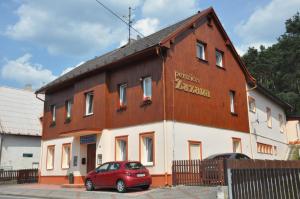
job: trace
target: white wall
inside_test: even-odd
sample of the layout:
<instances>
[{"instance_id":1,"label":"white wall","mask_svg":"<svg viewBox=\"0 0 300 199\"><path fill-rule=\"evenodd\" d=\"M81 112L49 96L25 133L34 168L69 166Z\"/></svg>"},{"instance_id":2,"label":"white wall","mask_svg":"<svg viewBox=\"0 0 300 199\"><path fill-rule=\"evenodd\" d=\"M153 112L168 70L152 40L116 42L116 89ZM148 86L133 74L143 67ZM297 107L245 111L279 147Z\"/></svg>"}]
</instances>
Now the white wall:
<instances>
[{"instance_id":1,"label":"white wall","mask_svg":"<svg viewBox=\"0 0 300 199\"><path fill-rule=\"evenodd\" d=\"M5 134L7 135L1 135L2 139L1 165L1 167L9 169L15 169L13 170L24 169L37 168L39 162L40 156L41 137L31 136L13 135L9 135ZM23 157L23 153L32 153L34 157Z\"/></svg>"},{"instance_id":2,"label":"white wall","mask_svg":"<svg viewBox=\"0 0 300 199\"><path fill-rule=\"evenodd\" d=\"M286 122L286 116L283 108L275 103L255 89L247 92L248 96L250 96L255 99L256 107L256 112L254 113L250 111L248 105L249 115L249 123L251 135L253 150L253 159L286 159L288 151L288 145L286 126L283 132L280 131L279 118L279 114L281 114L285 124ZM257 153L257 142L268 144L273 146L277 146L277 155L273 155L267 154ZM266 107L268 107L271 109L272 121L272 128L267 127L267 118Z\"/></svg>"},{"instance_id":3,"label":"white wall","mask_svg":"<svg viewBox=\"0 0 300 199\"><path fill-rule=\"evenodd\" d=\"M251 157L250 140L249 133L239 132L231 130L222 129L205 126L197 125L175 122L168 122L168 129L170 129L172 133L173 137L174 152L172 156L175 160L183 160L188 159L189 151L188 142L189 140L196 141L201 141L202 145L202 155L203 159L211 155L219 153L229 153L233 152L233 142L232 138L240 138L242 146L242 153L243 153Z\"/></svg>"}]
</instances>

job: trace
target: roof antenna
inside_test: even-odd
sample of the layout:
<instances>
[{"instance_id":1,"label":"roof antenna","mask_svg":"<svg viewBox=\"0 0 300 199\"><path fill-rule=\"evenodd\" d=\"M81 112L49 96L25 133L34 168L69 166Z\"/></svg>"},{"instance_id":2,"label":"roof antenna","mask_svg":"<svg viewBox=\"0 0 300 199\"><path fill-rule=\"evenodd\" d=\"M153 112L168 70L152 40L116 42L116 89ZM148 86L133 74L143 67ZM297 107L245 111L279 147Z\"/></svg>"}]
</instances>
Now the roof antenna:
<instances>
[{"instance_id":1,"label":"roof antenna","mask_svg":"<svg viewBox=\"0 0 300 199\"><path fill-rule=\"evenodd\" d=\"M128 22L127 21L128 27L128 44L132 43L131 42L131 30L133 21L131 17L132 17L132 9L130 5L129 7L129 11L128 16L123 16L123 18L125 18Z\"/></svg>"}]
</instances>

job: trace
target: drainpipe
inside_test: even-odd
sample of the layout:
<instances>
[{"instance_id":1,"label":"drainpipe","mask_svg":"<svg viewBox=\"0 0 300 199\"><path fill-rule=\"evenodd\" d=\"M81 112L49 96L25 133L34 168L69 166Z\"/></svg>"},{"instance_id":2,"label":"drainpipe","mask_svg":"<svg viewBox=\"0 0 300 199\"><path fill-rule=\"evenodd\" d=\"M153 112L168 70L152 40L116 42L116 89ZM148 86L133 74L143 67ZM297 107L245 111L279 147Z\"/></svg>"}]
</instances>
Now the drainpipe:
<instances>
[{"instance_id":1,"label":"drainpipe","mask_svg":"<svg viewBox=\"0 0 300 199\"><path fill-rule=\"evenodd\" d=\"M162 66L163 80L162 84L163 82L163 125L164 143L164 172L165 170L164 177L165 185L168 185L168 164L167 143L167 139L166 114L166 95L165 78L165 62L164 55L163 55L161 47L159 47L158 49L157 47L157 52L162 59Z\"/></svg>"}]
</instances>

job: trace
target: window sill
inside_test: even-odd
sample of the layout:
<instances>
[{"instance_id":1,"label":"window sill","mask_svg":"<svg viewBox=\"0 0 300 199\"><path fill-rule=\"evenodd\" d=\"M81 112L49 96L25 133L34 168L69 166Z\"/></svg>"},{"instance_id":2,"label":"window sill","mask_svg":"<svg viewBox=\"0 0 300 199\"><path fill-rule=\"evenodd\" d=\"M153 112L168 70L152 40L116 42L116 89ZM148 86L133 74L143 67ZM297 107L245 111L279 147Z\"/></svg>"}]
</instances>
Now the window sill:
<instances>
[{"instance_id":1,"label":"window sill","mask_svg":"<svg viewBox=\"0 0 300 199\"><path fill-rule=\"evenodd\" d=\"M60 168L63 170L67 170L71 167L66 168L68 167L63 168L65 167Z\"/></svg>"},{"instance_id":2,"label":"window sill","mask_svg":"<svg viewBox=\"0 0 300 199\"><path fill-rule=\"evenodd\" d=\"M231 112L231 115L237 117L239 115L237 113L233 112Z\"/></svg>"},{"instance_id":3,"label":"window sill","mask_svg":"<svg viewBox=\"0 0 300 199\"><path fill-rule=\"evenodd\" d=\"M217 68L222 70L226 71L225 67L223 66L216 65Z\"/></svg>"},{"instance_id":4,"label":"window sill","mask_svg":"<svg viewBox=\"0 0 300 199\"><path fill-rule=\"evenodd\" d=\"M201 62L206 63L204 64L208 64L208 61L204 59L202 59L198 57L196 58Z\"/></svg>"},{"instance_id":5,"label":"window sill","mask_svg":"<svg viewBox=\"0 0 300 199\"><path fill-rule=\"evenodd\" d=\"M120 106L117 110L117 112L122 112L127 110L127 106Z\"/></svg>"},{"instance_id":6,"label":"window sill","mask_svg":"<svg viewBox=\"0 0 300 199\"><path fill-rule=\"evenodd\" d=\"M89 113L91 114L86 114L82 117L86 118L84 117L89 117L94 115L94 113Z\"/></svg>"},{"instance_id":7,"label":"window sill","mask_svg":"<svg viewBox=\"0 0 300 199\"><path fill-rule=\"evenodd\" d=\"M146 99L148 100L144 100L140 106L142 107L152 104L152 100L150 99Z\"/></svg>"},{"instance_id":8,"label":"window sill","mask_svg":"<svg viewBox=\"0 0 300 199\"><path fill-rule=\"evenodd\" d=\"M67 124L71 122L71 118L66 118L64 124Z\"/></svg>"},{"instance_id":9,"label":"window sill","mask_svg":"<svg viewBox=\"0 0 300 199\"><path fill-rule=\"evenodd\" d=\"M255 113L256 113L256 111L250 110L250 112Z\"/></svg>"},{"instance_id":10,"label":"window sill","mask_svg":"<svg viewBox=\"0 0 300 199\"><path fill-rule=\"evenodd\" d=\"M148 167L153 167L154 165L154 163L153 162L149 162L147 163L143 163L142 162L143 166Z\"/></svg>"},{"instance_id":11,"label":"window sill","mask_svg":"<svg viewBox=\"0 0 300 199\"><path fill-rule=\"evenodd\" d=\"M48 126L50 127L51 127L51 128L56 126L56 122L50 122L52 123Z\"/></svg>"}]
</instances>

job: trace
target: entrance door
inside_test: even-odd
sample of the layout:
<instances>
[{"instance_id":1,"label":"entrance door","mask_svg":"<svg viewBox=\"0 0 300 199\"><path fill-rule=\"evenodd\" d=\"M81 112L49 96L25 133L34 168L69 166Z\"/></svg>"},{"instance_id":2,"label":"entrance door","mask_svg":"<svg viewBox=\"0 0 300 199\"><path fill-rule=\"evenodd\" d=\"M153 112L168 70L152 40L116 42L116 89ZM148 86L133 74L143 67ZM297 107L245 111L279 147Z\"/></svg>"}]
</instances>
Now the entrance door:
<instances>
[{"instance_id":1,"label":"entrance door","mask_svg":"<svg viewBox=\"0 0 300 199\"><path fill-rule=\"evenodd\" d=\"M95 169L95 165L96 161L95 163L96 155L96 144L88 144L87 147L87 173L92 170Z\"/></svg>"}]
</instances>

